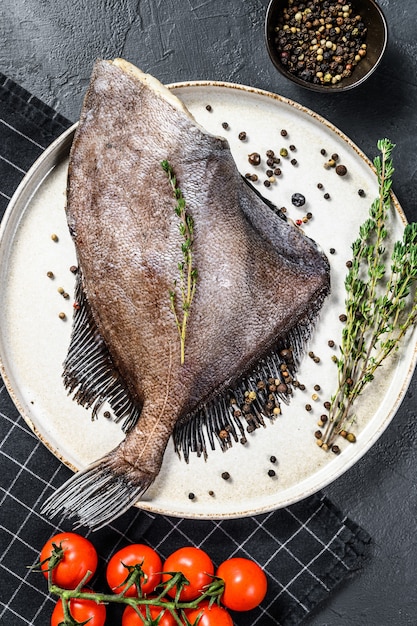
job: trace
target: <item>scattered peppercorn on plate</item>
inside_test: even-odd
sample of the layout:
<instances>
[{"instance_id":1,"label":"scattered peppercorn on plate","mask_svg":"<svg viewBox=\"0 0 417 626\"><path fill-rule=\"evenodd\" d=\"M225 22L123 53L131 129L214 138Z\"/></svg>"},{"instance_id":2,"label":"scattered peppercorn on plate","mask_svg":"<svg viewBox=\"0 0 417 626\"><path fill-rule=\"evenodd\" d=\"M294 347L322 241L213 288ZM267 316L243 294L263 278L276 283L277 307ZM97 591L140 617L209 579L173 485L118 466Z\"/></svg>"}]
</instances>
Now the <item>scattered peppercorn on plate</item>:
<instances>
[{"instance_id":1,"label":"scattered peppercorn on plate","mask_svg":"<svg viewBox=\"0 0 417 626\"><path fill-rule=\"evenodd\" d=\"M251 184L319 245L328 258L331 269L331 292L320 313L319 320L297 374L297 380L290 403L263 420L266 424L246 436L245 444L235 440L225 453L218 448L208 451L207 460L192 454L188 463L178 456L171 441L166 451L161 472L138 506L153 512L191 518L243 517L286 506L313 494L343 474L369 450L393 418L406 391L417 361L415 332L375 375L375 380L357 401L356 418L336 448L325 452L317 443L328 413L328 404L337 387L337 368L335 364L343 328L346 264L352 257L351 247L379 189L372 163L340 130L312 111L275 94L235 84L212 82L190 82L170 86L206 131L226 137L240 172ZM31 428L49 449L74 471L83 468L124 439L120 426L106 418L108 407L103 406L96 421L66 393L62 380L62 366L68 347L74 303L74 281L75 251L68 230L64 211L69 150L76 127L71 128L49 147L28 173L13 198L0 228L0 316L0 354L1 372L11 397ZM407 221L396 199L393 195L387 244L387 248L402 235Z\"/></svg>"}]
</instances>

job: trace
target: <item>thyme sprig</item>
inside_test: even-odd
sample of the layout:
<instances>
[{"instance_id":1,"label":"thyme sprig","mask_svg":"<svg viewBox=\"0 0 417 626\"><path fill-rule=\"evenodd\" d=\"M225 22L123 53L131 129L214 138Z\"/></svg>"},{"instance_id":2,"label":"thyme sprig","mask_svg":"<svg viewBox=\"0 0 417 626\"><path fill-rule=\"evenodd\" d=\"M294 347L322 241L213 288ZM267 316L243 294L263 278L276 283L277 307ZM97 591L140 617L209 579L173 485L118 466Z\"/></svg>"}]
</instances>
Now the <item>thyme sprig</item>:
<instances>
[{"instance_id":1,"label":"thyme sprig","mask_svg":"<svg viewBox=\"0 0 417 626\"><path fill-rule=\"evenodd\" d=\"M172 167L168 161L164 160L160 164L167 175L172 188L176 204L174 208L175 213L180 219L178 227L183 240L181 245L181 249L183 260L178 263L179 277L179 289L181 297L181 312L178 312L177 301L177 295L175 289L177 286L177 280L174 281L174 289L169 291L170 307L173 313L180 339L181 351L181 365L185 360L185 350L186 330L192 302L196 288L198 274L197 270L193 265L193 253L192 248L194 240L194 221L191 215L186 211L186 202L181 190L178 185L176 177Z\"/></svg>"},{"instance_id":2,"label":"thyme sprig","mask_svg":"<svg viewBox=\"0 0 417 626\"><path fill-rule=\"evenodd\" d=\"M330 404L328 424L321 442L323 448L327 451L341 432L345 434L349 424L355 421L356 417L353 411L354 402L364 389L373 380L376 371L390 354L397 350L400 342L409 329L415 325L417 318L417 299L415 289L417 274L417 223L406 224L402 239L394 244L390 258L384 244L388 234L388 221L391 208L391 191L394 168L391 155L394 145L386 138L377 143L380 154L373 160L378 180L379 194L370 207L369 216L359 229L359 235L352 245L352 257L351 266L345 280L345 290L346 322L343 330L339 356L336 360L338 371L338 386Z\"/></svg>"},{"instance_id":3,"label":"thyme sprig","mask_svg":"<svg viewBox=\"0 0 417 626\"><path fill-rule=\"evenodd\" d=\"M197 622L193 625L188 619L184 609L194 609L199 607L203 601L208 601L210 606L215 603L220 603L220 598L224 591L224 581L220 578L213 575L211 584L204 587L199 596L192 601L184 602L179 599L181 592L189 583L186 577L180 572L164 572L172 576L167 581L159 584L155 589L152 598L148 598L142 591L142 582L146 576L140 564L133 566L126 566L127 576L123 584L123 591L117 594L96 592L85 589L85 584L91 577L91 572L87 572L83 580L73 589L65 589L55 584L53 580L53 571L64 557L64 550L61 545L53 544L53 550L48 560L48 591L61 599L62 603L64 619L62 626L85 626L89 621L79 622L71 615L70 606L71 599L81 599L88 600L101 604L118 604L132 607L143 621L144 625L154 623L151 619L148 607L156 606L171 614L176 624L180 626L196 626ZM126 596L127 590L134 584L139 592L137 596ZM176 586L176 594L174 599L167 592ZM37 564L34 569L39 569L45 562ZM140 611L140 607L145 608L145 615Z\"/></svg>"}]
</instances>

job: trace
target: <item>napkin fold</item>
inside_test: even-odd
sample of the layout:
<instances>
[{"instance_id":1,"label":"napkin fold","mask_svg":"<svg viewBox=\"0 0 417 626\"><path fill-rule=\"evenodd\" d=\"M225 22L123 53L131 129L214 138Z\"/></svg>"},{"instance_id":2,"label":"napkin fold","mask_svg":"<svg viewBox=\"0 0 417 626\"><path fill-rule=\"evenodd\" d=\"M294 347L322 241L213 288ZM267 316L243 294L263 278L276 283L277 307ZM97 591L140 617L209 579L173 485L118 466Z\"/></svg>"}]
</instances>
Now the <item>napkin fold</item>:
<instances>
[{"instance_id":1,"label":"napkin fold","mask_svg":"<svg viewBox=\"0 0 417 626\"><path fill-rule=\"evenodd\" d=\"M130 542L144 542L156 549L163 559L183 545L194 545L207 551L217 565L234 555L255 559L268 575L268 592L261 606L247 613L233 613L235 626L297 626L343 581L362 566L369 556L370 536L335 507L323 494L319 493L287 508L248 518L218 521L190 520L151 514L134 508L108 526L92 534L88 529L81 529L80 533L91 538L100 555L99 571L93 584L96 590L106 590L104 574L105 563L116 550ZM31 624L37 626L48 624L55 600L48 595L46 582L42 575L27 568L36 562L41 546L52 534L71 529L71 524L63 519L49 520L40 515L39 510L46 498L72 474L33 434L15 408L2 381L0 380L0 485L2 490L0 504L0 580L0 623L16 626ZM8 78L0 73L0 218L4 212L16 188L30 167L48 145L70 126L71 122ZM120 607L109 607L108 623L116 626L120 621Z\"/></svg>"}]
</instances>

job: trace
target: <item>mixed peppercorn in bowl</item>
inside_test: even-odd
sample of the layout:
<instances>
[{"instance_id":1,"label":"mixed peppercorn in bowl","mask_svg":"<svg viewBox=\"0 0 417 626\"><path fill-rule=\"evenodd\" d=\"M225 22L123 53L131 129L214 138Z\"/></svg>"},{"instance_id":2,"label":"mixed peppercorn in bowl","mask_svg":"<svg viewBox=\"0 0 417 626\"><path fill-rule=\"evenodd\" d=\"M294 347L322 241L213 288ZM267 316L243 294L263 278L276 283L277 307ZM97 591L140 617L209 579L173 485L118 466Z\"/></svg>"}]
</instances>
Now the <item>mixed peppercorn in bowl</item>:
<instances>
[{"instance_id":1,"label":"mixed peppercorn in bowl","mask_svg":"<svg viewBox=\"0 0 417 626\"><path fill-rule=\"evenodd\" d=\"M386 20L382 11L374 0L309 0L304 2L296 0L271 0L267 12L265 26L266 43L270 57L276 68L285 76L297 84L316 91L327 92L338 92L350 89L364 82L373 72L380 62L387 45L388 31Z\"/></svg>"}]
</instances>

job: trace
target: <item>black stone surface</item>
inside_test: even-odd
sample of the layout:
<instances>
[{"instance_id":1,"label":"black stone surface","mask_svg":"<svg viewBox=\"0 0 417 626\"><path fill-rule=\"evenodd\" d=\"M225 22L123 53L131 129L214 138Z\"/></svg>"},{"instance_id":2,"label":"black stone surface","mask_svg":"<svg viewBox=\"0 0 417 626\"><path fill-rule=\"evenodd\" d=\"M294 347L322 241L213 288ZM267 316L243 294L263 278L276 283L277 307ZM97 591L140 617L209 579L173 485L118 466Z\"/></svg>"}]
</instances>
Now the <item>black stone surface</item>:
<instances>
[{"instance_id":1,"label":"black stone surface","mask_svg":"<svg viewBox=\"0 0 417 626\"><path fill-rule=\"evenodd\" d=\"M390 36L387 52L379 68L365 84L352 91L337 95L316 94L290 84L276 72L266 52L263 31L268 0L72 0L2 0L0 7L0 70L67 117L76 121L93 62L97 57L108 58L122 56L165 82L200 79L222 80L246 84L276 92L299 102L324 116L350 137L371 158L375 155L377 139L387 136L396 144L394 190L409 220L417 220L417 164L416 147L417 125L417 4L415 0L379 0L388 22ZM360 462L324 491L350 517L366 528L373 538L373 555L365 568L335 593L308 622L311 626L401 626L417 624L417 442L416 397L417 375L413 380L396 417L377 443Z\"/></svg>"}]
</instances>

